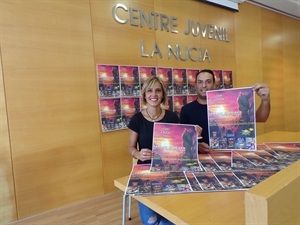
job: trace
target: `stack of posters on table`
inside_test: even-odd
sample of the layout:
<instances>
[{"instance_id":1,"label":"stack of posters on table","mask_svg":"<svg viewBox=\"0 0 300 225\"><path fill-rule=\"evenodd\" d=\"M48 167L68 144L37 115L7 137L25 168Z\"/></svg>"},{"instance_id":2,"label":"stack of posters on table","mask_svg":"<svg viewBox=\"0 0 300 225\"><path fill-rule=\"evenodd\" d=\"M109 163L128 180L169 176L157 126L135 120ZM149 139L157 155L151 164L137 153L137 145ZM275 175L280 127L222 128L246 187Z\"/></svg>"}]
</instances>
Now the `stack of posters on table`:
<instances>
[{"instance_id":1,"label":"stack of posters on table","mask_svg":"<svg viewBox=\"0 0 300 225\"><path fill-rule=\"evenodd\" d=\"M153 146L152 150L154 155L151 164L144 164L134 165L130 175L125 193L129 195L139 195L144 196L166 194L176 194L197 192L228 191L246 190L261 182L287 166L300 159L300 143L268 143L257 145L257 150L253 151L238 150L232 151L213 151L209 153L198 155L197 148L197 135L194 125L176 124L154 123L154 127Z\"/></svg>"},{"instance_id":2,"label":"stack of posters on table","mask_svg":"<svg viewBox=\"0 0 300 225\"><path fill-rule=\"evenodd\" d=\"M270 142L266 143L257 145L257 150L252 152L240 151L234 151L232 157L232 168L235 170L255 169L256 170L281 170L285 168L296 161L300 159L300 142Z\"/></svg>"},{"instance_id":3,"label":"stack of posters on table","mask_svg":"<svg viewBox=\"0 0 300 225\"><path fill-rule=\"evenodd\" d=\"M299 143L295 142L291 143L282 142L274 143L268 142L270 143L258 144L257 146L257 150L251 151L238 150L225 152L226 151L214 151L210 153L204 154L199 154L198 158L203 169L207 172L226 171L230 171L259 170L272 170L277 171L281 170L285 168L294 162L300 159L300 150ZM230 167L228 166L230 163Z\"/></svg>"},{"instance_id":4,"label":"stack of posters on table","mask_svg":"<svg viewBox=\"0 0 300 225\"><path fill-rule=\"evenodd\" d=\"M192 189L187 180L184 172L159 171L155 172L150 171L151 164L140 164L138 165L134 165L127 185L126 194L137 195L150 195L161 194L182 193L191 192Z\"/></svg>"}]
</instances>

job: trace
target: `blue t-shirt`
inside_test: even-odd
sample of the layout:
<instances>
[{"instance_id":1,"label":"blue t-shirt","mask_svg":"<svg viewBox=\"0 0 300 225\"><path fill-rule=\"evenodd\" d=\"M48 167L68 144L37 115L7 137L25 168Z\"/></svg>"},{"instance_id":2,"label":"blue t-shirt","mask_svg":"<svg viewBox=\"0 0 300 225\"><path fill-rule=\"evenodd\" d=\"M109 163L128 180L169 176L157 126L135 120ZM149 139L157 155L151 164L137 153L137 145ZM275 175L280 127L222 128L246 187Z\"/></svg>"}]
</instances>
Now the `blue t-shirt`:
<instances>
[{"instance_id":1,"label":"blue t-shirt","mask_svg":"<svg viewBox=\"0 0 300 225\"><path fill-rule=\"evenodd\" d=\"M145 119L141 112L139 112L134 115L131 119L127 127L137 133L138 133L138 141L137 139L138 145L138 150L145 148L152 150L153 134L153 132L154 122L149 121ZM156 122L167 123L179 123L179 119L177 115L173 112L169 110L165 110L165 114L163 118ZM137 164L150 164L152 160L142 161L138 160Z\"/></svg>"},{"instance_id":2,"label":"blue t-shirt","mask_svg":"<svg viewBox=\"0 0 300 225\"><path fill-rule=\"evenodd\" d=\"M208 122L207 105L200 104L196 99L195 101L191 102L190 103L183 106L180 113L180 123L183 124L187 124L198 125L203 129L202 132L202 139L198 140L201 142L204 142L208 144L209 144L208 126Z\"/></svg>"}]
</instances>

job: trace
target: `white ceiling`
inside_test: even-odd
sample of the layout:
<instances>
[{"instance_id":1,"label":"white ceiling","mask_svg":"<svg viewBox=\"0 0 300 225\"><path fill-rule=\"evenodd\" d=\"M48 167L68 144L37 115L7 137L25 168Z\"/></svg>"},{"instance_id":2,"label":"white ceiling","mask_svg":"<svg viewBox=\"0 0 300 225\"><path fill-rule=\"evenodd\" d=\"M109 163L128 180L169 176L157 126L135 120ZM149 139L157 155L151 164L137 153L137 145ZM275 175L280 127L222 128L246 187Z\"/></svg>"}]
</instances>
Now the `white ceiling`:
<instances>
[{"instance_id":1,"label":"white ceiling","mask_svg":"<svg viewBox=\"0 0 300 225\"><path fill-rule=\"evenodd\" d=\"M300 19L300 0L247 0L247 2L256 4L263 7L269 8L269 9L277 11L293 17Z\"/></svg>"}]
</instances>

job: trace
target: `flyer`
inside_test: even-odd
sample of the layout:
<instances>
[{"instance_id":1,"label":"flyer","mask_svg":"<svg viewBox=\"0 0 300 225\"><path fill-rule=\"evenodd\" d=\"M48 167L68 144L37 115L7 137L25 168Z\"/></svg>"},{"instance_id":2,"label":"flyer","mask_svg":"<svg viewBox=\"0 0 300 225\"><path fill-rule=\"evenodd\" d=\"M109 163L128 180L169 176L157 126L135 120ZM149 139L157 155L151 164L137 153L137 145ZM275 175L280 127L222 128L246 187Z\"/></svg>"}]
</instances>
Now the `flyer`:
<instances>
[{"instance_id":1,"label":"flyer","mask_svg":"<svg viewBox=\"0 0 300 225\"><path fill-rule=\"evenodd\" d=\"M213 150L256 150L256 128L254 92L253 87L247 88L239 88L207 91L208 122L209 136L209 141L210 145Z\"/></svg>"},{"instance_id":2,"label":"flyer","mask_svg":"<svg viewBox=\"0 0 300 225\"><path fill-rule=\"evenodd\" d=\"M194 125L179 124L161 123L154 123L153 141L153 145L152 149L153 153L153 157L150 170L154 172L155 171L202 171L198 159L198 148L197 133Z\"/></svg>"},{"instance_id":3,"label":"flyer","mask_svg":"<svg viewBox=\"0 0 300 225\"><path fill-rule=\"evenodd\" d=\"M135 96L140 96L140 86L139 75L139 71L137 66L119 66L120 75L121 81L121 95L126 97Z\"/></svg>"},{"instance_id":4,"label":"flyer","mask_svg":"<svg viewBox=\"0 0 300 225\"><path fill-rule=\"evenodd\" d=\"M104 97L119 97L120 95L119 66L115 65L97 65L97 69L98 87L99 97L103 98Z\"/></svg>"},{"instance_id":5,"label":"flyer","mask_svg":"<svg viewBox=\"0 0 300 225\"><path fill-rule=\"evenodd\" d=\"M163 194L182 193L191 192L192 189L186 177L184 172L178 172L180 171L175 172L167 171L151 172L149 169L151 165L145 164L141 164L137 165L134 165L126 189L125 193L132 195L148 195Z\"/></svg>"},{"instance_id":6,"label":"flyer","mask_svg":"<svg viewBox=\"0 0 300 225\"><path fill-rule=\"evenodd\" d=\"M187 78L186 69L181 69L173 68L172 73L173 79L173 83L174 95L186 95L187 93Z\"/></svg>"}]
</instances>

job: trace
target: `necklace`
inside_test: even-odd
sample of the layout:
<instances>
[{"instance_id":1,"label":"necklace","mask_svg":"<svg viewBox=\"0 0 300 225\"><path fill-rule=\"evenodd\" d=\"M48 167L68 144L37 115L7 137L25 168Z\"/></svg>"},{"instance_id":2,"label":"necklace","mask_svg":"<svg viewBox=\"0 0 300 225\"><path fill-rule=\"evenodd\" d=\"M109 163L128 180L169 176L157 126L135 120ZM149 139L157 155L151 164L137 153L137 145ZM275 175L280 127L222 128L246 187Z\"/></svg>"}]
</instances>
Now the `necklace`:
<instances>
[{"instance_id":1,"label":"necklace","mask_svg":"<svg viewBox=\"0 0 300 225\"><path fill-rule=\"evenodd\" d=\"M162 110L163 109L160 109L160 113L159 114L156 118L152 118L148 112L147 108L146 107L146 112L149 118L154 122L161 116Z\"/></svg>"}]
</instances>

